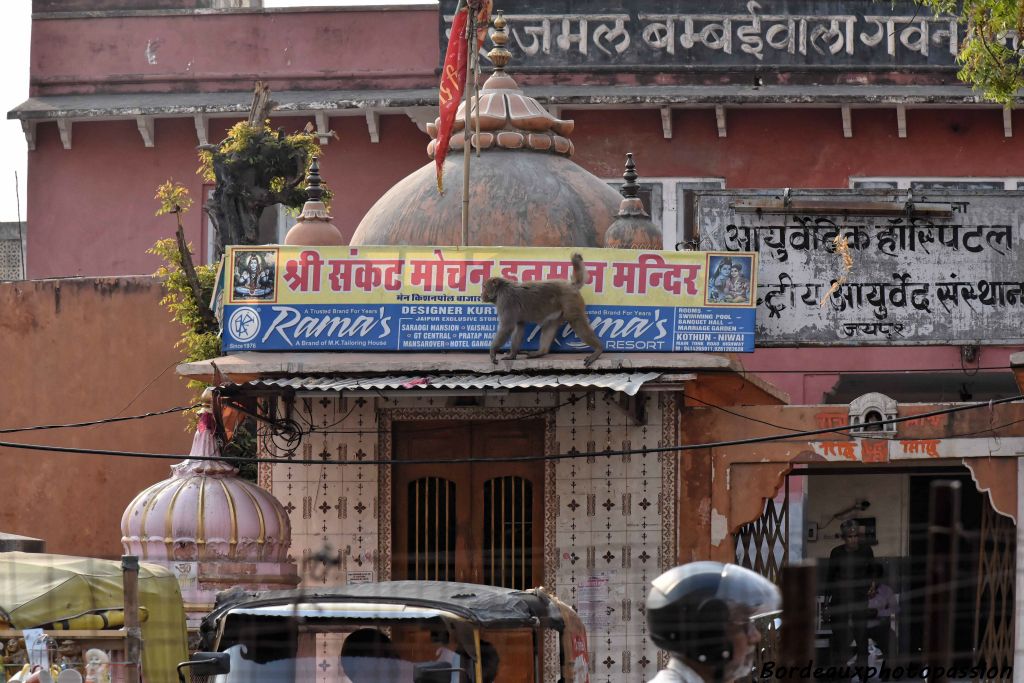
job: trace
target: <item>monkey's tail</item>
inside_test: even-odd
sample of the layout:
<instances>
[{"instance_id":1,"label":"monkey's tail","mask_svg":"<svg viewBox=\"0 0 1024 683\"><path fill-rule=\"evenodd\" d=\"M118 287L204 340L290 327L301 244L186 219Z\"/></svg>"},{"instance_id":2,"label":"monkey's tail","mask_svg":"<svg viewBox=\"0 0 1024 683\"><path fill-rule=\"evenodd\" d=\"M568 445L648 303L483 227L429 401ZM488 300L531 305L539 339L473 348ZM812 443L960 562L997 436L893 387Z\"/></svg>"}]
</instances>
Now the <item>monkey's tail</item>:
<instances>
[{"instance_id":1,"label":"monkey's tail","mask_svg":"<svg viewBox=\"0 0 1024 683\"><path fill-rule=\"evenodd\" d=\"M573 269L572 283L576 289L580 289L586 284L587 278L587 274L584 265L584 261L582 255L578 253L574 253L571 258Z\"/></svg>"}]
</instances>

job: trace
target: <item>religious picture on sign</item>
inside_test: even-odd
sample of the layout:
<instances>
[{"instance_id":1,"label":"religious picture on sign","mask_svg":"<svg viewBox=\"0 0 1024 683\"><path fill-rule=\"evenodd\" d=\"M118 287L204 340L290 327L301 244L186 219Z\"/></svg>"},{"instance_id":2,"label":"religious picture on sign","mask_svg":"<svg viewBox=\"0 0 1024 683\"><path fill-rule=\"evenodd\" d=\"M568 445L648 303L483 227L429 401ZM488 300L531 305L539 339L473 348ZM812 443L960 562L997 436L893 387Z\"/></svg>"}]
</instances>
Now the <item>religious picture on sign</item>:
<instances>
[{"instance_id":1,"label":"religious picture on sign","mask_svg":"<svg viewBox=\"0 0 1024 683\"><path fill-rule=\"evenodd\" d=\"M708 254L708 262L709 282L707 304L751 306L753 269L752 256Z\"/></svg>"},{"instance_id":2,"label":"religious picture on sign","mask_svg":"<svg viewBox=\"0 0 1024 683\"><path fill-rule=\"evenodd\" d=\"M252 301L271 302L275 300L276 258L277 252L273 250L233 250L233 288L234 292L233 301Z\"/></svg>"}]
</instances>

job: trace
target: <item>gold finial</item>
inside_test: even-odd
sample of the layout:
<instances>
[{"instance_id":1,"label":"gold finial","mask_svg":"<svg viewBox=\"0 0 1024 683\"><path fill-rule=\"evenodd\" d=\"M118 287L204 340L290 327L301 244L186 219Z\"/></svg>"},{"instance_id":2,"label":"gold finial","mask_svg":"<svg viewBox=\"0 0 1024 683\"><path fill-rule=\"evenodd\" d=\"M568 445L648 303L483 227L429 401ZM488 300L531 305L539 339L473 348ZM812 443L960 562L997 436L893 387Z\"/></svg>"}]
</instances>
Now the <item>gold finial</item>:
<instances>
[{"instance_id":1,"label":"gold finial","mask_svg":"<svg viewBox=\"0 0 1024 683\"><path fill-rule=\"evenodd\" d=\"M511 52L505 47L508 41L508 36L505 30L507 23L503 16L503 11L499 9L493 23L495 30L491 37L494 46L487 54L488 59L492 62L496 71L502 71L511 59Z\"/></svg>"}]
</instances>

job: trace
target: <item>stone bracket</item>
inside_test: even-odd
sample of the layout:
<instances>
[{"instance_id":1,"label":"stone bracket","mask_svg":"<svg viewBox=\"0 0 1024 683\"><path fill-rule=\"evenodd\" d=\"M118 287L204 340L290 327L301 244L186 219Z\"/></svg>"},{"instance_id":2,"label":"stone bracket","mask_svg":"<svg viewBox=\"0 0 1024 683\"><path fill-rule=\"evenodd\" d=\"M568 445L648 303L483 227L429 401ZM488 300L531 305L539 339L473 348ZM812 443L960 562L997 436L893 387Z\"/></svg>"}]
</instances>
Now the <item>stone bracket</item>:
<instances>
[{"instance_id":1,"label":"stone bracket","mask_svg":"<svg viewBox=\"0 0 1024 683\"><path fill-rule=\"evenodd\" d=\"M144 147L151 148L155 146L155 124L153 116L148 116L144 115L136 117L137 126L144 143Z\"/></svg>"},{"instance_id":2,"label":"stone bracket","mask_svg":"<svg viewBox=\"0 0 1024 683\"><path fill-rule=\"evenodd\" d=\"M32 120L22 119L21 124L26 140L28 150L33 151L36 149L36 136L37 122Z\"/></svg>"},{"instance_id":3,"label":"stone bracket","mask_svg":"<svg viewBox=\"0 0 1024 683\"><path fill-rule=\"evenodd\" d=\"M198 141L198 145L204 146L209 144L209 138L208 129L209 119L206 115L200 114L194 114L194 123Z\"/></svg>"},{"instance_id":4,"label":"stone bracket","mask_svg":"<svg viewBox=\"0 0 1024 683\"><path fill-rule=\"evenodd\" d=\"M332 134L329 122L329 115L327 111L320 110L315 112L316 128L316 132L318 139L320 145L327 145Z\"/></svg>"},{"instance_id":5,"label":"stone bracket","mask_svg":"<svg viewBox=\"0 0 1024 683\"><path fill-rule=\"evenodd\" d=\"M379 143L380 139L379 128L380 116L378 112L373 110L368 110L366 113L366 118L370 141L373 143Z\"/></svg>"},{"instance_id":6,"label":"stone bracket","mask_svg":"<svg viewBox=\"0 0 1024 683\"><path fill-rule=\"evenodd\" d=\"M673 135L672 118L672 111L670 107L661 107L660 111L663 135L665 139L672 139Z\"/></svg>"},{"instance_id":7,"label":"stone bracket","mask_svg":"<svg viewBox=\"0 0 1024 683\"><path fill-rule=\"evenodd\" d=\"M844 138L853 138L852 119L852 114L850 106L842 106L841 109L842 121Z\"/></svg>"},{"instance_id":8,"label":"stone bracket","mask_svg":"<svg viewBox=\"0 0 1024 683\"><path fill-rule=\"evenodd\" d=\"M1007 106L1003 108L1003 119L1004 137L1009 138L1013 138L1012 115L1012 108Z\"/></svg>"},{"instance_id":9,"label":"stone bracket","mask_svg":"<svg viewBox=\"0 0 1024 683\"><path fill-rule=\"evenodd\" d=\"M717 127L718 137L723 138L727 137L726 116L725 106L719 105L715 107L715 114Z\"/></svg>"},{"instance_id":10,"label":"stone bracket","mask_svg":"<svg viewBox=\"0 0 1024 683\"><path fill-rule=\"evenodd\" d=\"M896 106L898 137L901 138L907 138L906 106L901 104Z\"/></svg>"},{"instance_id":11,"label":"stone bracket","mask_svg":"<svg viewBox=\"0 0 1024 683\"><path fill-rule=\"evenodd\" d=\"M65 118L57 118L57 124L61 141L64 149L69 151L72 147L72 120Z\"/></svg>"}]
</instances>

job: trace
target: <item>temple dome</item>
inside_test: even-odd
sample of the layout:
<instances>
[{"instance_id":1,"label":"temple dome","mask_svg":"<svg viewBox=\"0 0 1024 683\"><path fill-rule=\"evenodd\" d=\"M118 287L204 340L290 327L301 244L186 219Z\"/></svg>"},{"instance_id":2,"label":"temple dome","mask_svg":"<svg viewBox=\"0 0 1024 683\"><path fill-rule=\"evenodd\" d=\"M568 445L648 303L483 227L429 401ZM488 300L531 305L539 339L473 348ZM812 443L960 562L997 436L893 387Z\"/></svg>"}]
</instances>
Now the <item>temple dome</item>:
<instances>
[{"instance_id":1,"label":"temple dome","mask_svg":"<svg viewBox=\"0 0 1024 683\"><path fill-rule=\"evenodd\" d=\"M126 554L138 555L143 560L168 561L220 561L285 563L290 542L290 524L287 513L272 494L237 476L237 469L223 462L188 459L172 467L172 477L151 486L138 494L125 510L121 521L122 543ZM213 433L213 415L202 413L194 440L192 454L217 454Z\"/></svg>"},{"instance_id":2,"label":"temple dome","mask_svg":"<svg viewBox=\"0 0 1024 683\"><path fill-rule=\"evenodd\" d=\"M567 158L575 151L569 138L574 122L555 118L534 99L525 95L503 68L509 54L505 50L504 20L500 17L494 22L498 30L492 37L497 47L489 55L496 69L479 91L479 112L474 105L470 119L474 148L470 171L470 244L489 246L600 246L619 208L620 197L609 185ZM351 245L458 245L461 241L464 132L466 116L464 101L457 112L450 140L450 152L444 163L444 195L438 192L433 161L394 185L365 215L351 239ZM438 123L426 126L432 137L427 154L433 158L437 145Z\"/></svg>"}]
</instances>

